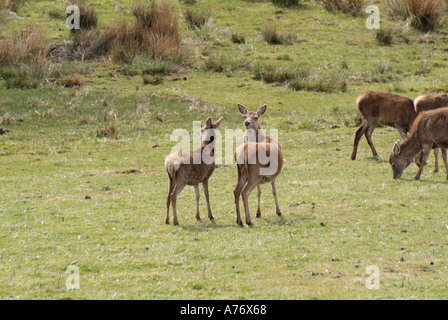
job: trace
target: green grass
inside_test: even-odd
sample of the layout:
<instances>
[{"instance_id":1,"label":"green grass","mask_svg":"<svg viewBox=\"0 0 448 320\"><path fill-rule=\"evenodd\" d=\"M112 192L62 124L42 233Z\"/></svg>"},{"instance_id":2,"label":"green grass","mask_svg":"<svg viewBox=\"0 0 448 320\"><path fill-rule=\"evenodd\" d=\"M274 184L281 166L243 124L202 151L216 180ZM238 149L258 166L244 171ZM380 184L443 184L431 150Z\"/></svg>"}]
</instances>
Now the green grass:
<instances>
[{"instance_id":1,"label":"green grass","mask_svg":"<svg viewBox=\"0 0 448 320\"><path fill-rule=\"evenodd\" d=\"M5 89L5 81L0 80L0 127L12 131L0 137L0 297L4 299L447 299L446 283L447 227L446 212L448 183L443 172L434 175L432 157L419 182L412 180L418 168L411 164L400 180L394 181L387 159L398 136L394 129L378 127L372 136L381 159L373 159L365 138L361 141L356 162L349 160L359 117L355 104L357 95L371 89L395 92L413 98L425 92L446 91L446 24L428 37L428 43L417 43L418 33L384 17L384 25L401 31L410 43L397 41L388 46L378 45L375 31L365 29L365 17L328 13L321 5L305 1L301 7L279 9L270 2L224 1L198 1L194 4L175 3L181 14L187 6L210 13L210 21L200 30L190 30L185 20L180 20L184 42L192 49L191 64L178 67L168 63L144 62L127 65L98 62L80 64L84 81L82 87L64 88L56 83L38 83L35 89ZM224 116L220 129L243 129L242 117L235 106L239 102L254 110L266 102L268 109L262 120L264 129L278 129L286 164L277 181L277 190L283 217L276 217L270 186L262 186L262 218L256 218L256 192L251 194L250 205L254 227L237 227L233 191L236 181L236 168L232 164L218 165L210 181L210 193L214 222L208 221L204 197L201 191L201 221L196 221L194 191L187 187L178 199L179 226L165 225L165 205L168 182L163 159L177 142L170 141L170 133L179 127L192 131L192 122ZM334 92L292 91L286 83L268 83L253 78L255 65L274 65L291 71L303 65L320 75L343 73L348 87ZM61 23L48 15L57 5L50 1L32 1L19 6L18 13L43 26L55 43L69 38L68 30L57 31ZM98 11L100 30L118 18L132 19L131 1L119 1L119 10L100 1L89 1ZM268 45L262 38L261 31L267 22L276 25L279 31L295 31L298 40L288 45ZM67 291L65 270L71 264L80 269L80 290ZM366 290L366 268L373 264L380 268L380 290ZM111 121L116 124L116 137L98 137L97 132ZM6 34L25 25L24 20L8 20L0 32ZM142 76L159 75L164 81L157 85L143 85ZM208 57L223 65L222 73L204 67ZM233 43L233 30L244 30L245 44Z\"/></svg>"}]
</instances>

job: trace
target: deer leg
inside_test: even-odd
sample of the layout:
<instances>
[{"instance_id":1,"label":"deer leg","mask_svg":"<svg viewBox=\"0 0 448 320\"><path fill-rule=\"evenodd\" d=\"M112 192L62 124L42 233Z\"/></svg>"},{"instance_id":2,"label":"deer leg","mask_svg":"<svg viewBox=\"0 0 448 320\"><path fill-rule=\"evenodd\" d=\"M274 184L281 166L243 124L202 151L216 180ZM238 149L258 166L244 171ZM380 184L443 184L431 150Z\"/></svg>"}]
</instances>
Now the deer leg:
<instances>
[{"instance_id":1,"label":"deer leg","mask_svg":"<svg viewBox=\"0 0 448 320\"><path fill-rule=\"evenodd\" d=\"M256 217L261 217L260 201L261 197L261 188L260 184L257 185L258 191L257 195L258 199L258 204Z\"/></svg>"},{"instance_id":2,"label":"deer leg","mask_svg":"<svg viewBox=\"0 0 448 320\"><path fill-rule=\"evenodd\" d=\"M235 201L236 209L237 221L236 221L239 226L243 226L243 224L241 219L239 201L241 193L242 190L247 181L247 176L241 172L242 168L240 168L240 165L237 165L238 173L238 179L237 184L234 190Z\"/></svg>"},{"instance_id":3,"label":"deer leg","mask_svg":"<svg viewBox=\"0 0 448 320\"><path fill-rule=\"evenodd\" d=\"M248 199L251 192L259 183L260 179L257 175L256 177L251 179L249 176L249 180L246 185L242 191L243 204L244 204L245 211L246 223L248 226L252 226L250 215Z\"/></svg>"},{"instance_id":4,"label":"deer leg","mask_svg":"<svg viewBox=\"0 0 448 320\"><path fill-rule=\"evenodd\" d=\"M177 180L176 185L172 193L171 194L171 199L173 210L173 219L174 225L178 225L177 212L176 201L178 196L185 186L186 184L186 182L182 181L178 181Z\"/></svg>"},{"instance_id":5,"label":"deer leg","mask_svg":"<svg viewBox=\"0 0 448 320\"><path fill-rule=\"evenodd\" d=\"M357 131L355 135L354 145L352 154L351 156L351 160L355 160L356 158L357 151L359 142L361 138L365 133L368 127L368 123L365 121L364 120L361 126Z\"/></svg>"},{"instance_id":6,"label":"deer leg","mask_svg":"<svg viewBox=\"0 0 448 320\"><path fill-rule=\"evenodd\" d=\"M275 181L275 179L274 178L271 182L272 188L272 192L274 197L276 208L276 212L278 216L282 216L282 214L278 203L277 196Z\"/></svg>"},{"instance_id":7,"label":"deer leg","mask_svg":"<svg viewBox=\"0 0 448 320\"><path fill-rule=\"evenodd\" d=\"M166 220L166 224L169 224L169 209L171 201L171 199L170 197L172 192L173 192L175 184L175 180L170 175L169 177L169 189L166 204L167 209Z\"/></svg>"},{"instance_id":8,"label":"deer leg","mask_svg":"<svg viewBox=\"0 0 448 320\"><path fill-rule=\"evenodd\" d=\"M420 167L416 176L415 175L415 180L419 180L423 171L423 169L426 163L428 157L431 151L431 148L425 147L424 146L422 153L422 155Z\"/></svg>"},{"instance_id":9,"label":"deer leg","mask_svg":"<svg viewBox=\"0 0 448 320\"><path fill-rule=\"evenodd\" d=\"M208 184L208 180L207 180L203 182L204 194L206 199L208 214L209 219L212 220L214 219L213 215L212 215L210 203L209 198Z\"/></svg>"},{"instance_id":10,"label":"deer leg","mask_svg":"<svg viewBox=\"0 0 448 320\"><path fill-rule=\"evenodd\" d=\"M447 153L447 149L442 149L442 158L444 162L447 174L447 180L448 178L448 168Z\"/></svg>"},{"instance_id":11,"label":"deer leg","mask_svg":"<svg viewBox=\"0 0 448 320\"><path fill-rule=\"evenodd\" d=\"M196 219L199 220L200 220L199 204L200 194L199 189L199 185L195 185L194 187L195 191L196 201Z\"/></svg>"},{"instance_id":12,"label":"deer leg","mask_svg":"<svg viewBox=\"0 0 448 320\"><path fill-rule=\"evenodd\" d=\"M440 172L439 171L439 163L438 158L439 152L439 148L435 148L434 150L435 162L435 166L434 173Z\"/></svg>"},{"instance_id":13,"label":"deer leg","mask_svg":"<svg viewBox=\"0 0 448 320\"><path fill-rule=\"evenodd\" d=\"M376 157L378 156L377 152L373 144L372 139L371 137L374 130L376 128L377 122L374 123L369 125L365 134L365 136L370 147L372 151L373 156Z\"/></svg>"}]
</instances>

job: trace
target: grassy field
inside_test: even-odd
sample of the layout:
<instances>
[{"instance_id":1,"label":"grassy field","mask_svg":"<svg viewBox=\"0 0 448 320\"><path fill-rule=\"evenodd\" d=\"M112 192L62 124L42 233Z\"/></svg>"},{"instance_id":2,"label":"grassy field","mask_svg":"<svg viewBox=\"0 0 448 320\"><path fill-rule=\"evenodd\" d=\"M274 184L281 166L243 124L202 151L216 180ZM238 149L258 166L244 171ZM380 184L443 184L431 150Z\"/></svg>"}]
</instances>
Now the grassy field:
<instances>
[{"instance_id":1,"label":"grassy field","mask_svg":"<svg viewBox=\"0 0 448 320\"><path fill-rule=\"evenodd\" d=\"M372 137L381 158L373 158L364 138L360 143L357 161L350 160L354 135L360 120L355 101L366 90L380 90L415 98L423 93L448 91L446 76L448 69L448 15L442 15L441 24L434 32L420 33L404 21L391 19L385 14L383 1L365 1L380 6L382 28L394 30L394 42L389 46L378 43L375 31L365 28L366 14L329 13L319 2L304 1L300 7L280 8L267 1L198 0L193 4L171 1L179 17L181 43L188 57L154 84L143 70L157 62L135 60L125 63L101 59L93 61L52 62L51 67L60 68L64 78L79 73L84 81L81 86L65 87L51 77L43 77L38 83L24 88L9 87L8 79L0 77L0 127L11 131L0 138L0 299L448 299L448 251L447 181L445 173L432 174L434 160L432 156L419 182L412 180L418 168L412 164L400 180L393 180L388 158L398 134L393 128L378 127ZM256 191L251 197L252 228L237 227L233 194L237 173L234 164L218 165L210 181L211 207L216 220L209 222L203 193L201 197L202 222L195 219L194 189L186 188L178 199L179 226L165 225L165 205L168 183L163 160L176 143L169 138L174 129L182 128L192 132L193 122L224 116L220 129L244 129L236 104L240 102L253 111L266 102L268 109L263 119L263 129L278 129L285 160L284 170L277 180L277 190L283 216L278 218L269 185L263 186L262 217L256 219ZM22 1L17 6L17 17L8 9L3 10L0 38L8 37L32 23L45 30L47 45L71 40L63 19L52 18L48 12L65 12L65 1ZM97 11L99 33L119 18L132 22L131 1L91 1L85 2ZM286 81L257 80L257 71L270 67L286 70L306 70L310 76L307 88L296 90ZM184 16L186 8L207 12L209 19L201 29L189 28ZM263 40L262 31L269 24L290 38L288 43L272 45ZM380 272L380 289L366 289L367 267L376 265ZM67 266L79 267L79 290L66 290ZM103 137L102 128L112 122L117 133ZM235 44L236 36L245 39Z\"/></svg>"}]
</instances>

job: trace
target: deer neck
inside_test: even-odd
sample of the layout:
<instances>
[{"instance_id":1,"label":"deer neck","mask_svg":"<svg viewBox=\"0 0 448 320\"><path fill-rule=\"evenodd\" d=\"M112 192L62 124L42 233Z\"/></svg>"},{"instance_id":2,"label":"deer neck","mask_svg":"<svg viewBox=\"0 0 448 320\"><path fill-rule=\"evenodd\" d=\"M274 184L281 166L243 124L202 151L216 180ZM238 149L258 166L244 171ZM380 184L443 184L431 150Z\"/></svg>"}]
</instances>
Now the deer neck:
<instances>
[{"instance_id":1,"label":"deer neck","mask_svg":"<svg viewBox=\"0 0 448 320\"><path fill-rule=\"evenodd\" d=\"M211 157L214 157L215 146L215 142L214 140L212 141L203 141L201 147L201 154L206 148L206 151L208 151Z\"/></svg>"},{"instance_id":2,"label":"deer neck","mask_svg":"<svg viewBox=\"0 0 448 320\"><path fill-rule=\"evenodd\" d=\"M420 139L411 139L411 137L408 137L403 143L400 148L401 149L400 153L400 157L401 157L407 160L411 159L417 156L420 151L422 150L422 146L419 140Z\"/></svg>"},{"instance_id":3,"label":"deer neck","mask_svg":"<svg viewBox=\"0 0 448 320\"><path fill-rule=\"evenodd\" d=\"M262 130L260 126L255 130L251 129L255 134L255 141L252 141L252 139L248 139L248 135L246 134L245 138L245 142L261 142L265 141L267 137L263 131Z\"/></svg>"}]
</instances>

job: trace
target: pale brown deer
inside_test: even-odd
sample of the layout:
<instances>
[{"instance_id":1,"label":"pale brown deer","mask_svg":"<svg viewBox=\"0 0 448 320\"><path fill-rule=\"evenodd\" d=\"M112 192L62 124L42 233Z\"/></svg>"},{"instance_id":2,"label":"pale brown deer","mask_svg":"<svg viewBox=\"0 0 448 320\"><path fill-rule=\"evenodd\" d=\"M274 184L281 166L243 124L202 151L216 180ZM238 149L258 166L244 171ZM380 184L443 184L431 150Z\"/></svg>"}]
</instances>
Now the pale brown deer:
<instances>
[{"instance_id":1,"label":"pale brown deer","mask_svg":"<svg viewBox=\"0 0 448 320\"><path fill-rule=\"evenodd\" d=\"M202 147L191 152L187 151L181 151L173 153L167 156L165 160L165 166L169 179L169 189L166 204L167 209L166 220L166 224L170 224L169 213L170 202L173 208L173 219L174 225L178 225L176 202L178 196L186 185L194 186L196 197L196 218L200 220L199 207L199 184L202 183L207 204L208 216L210 220L214 219L211 210L209 199L208 182L215 169L214 150L216 143L215 139L216 135L216 129L220 124L223 118L222 117L213 124L211 117L207 119L205 125L201 130Z\"/></svg>"},{"instance_id":2,"label":"pale brown deer","mask_svg":"<svg viewBox=\"0 0 448 320\"><path fill-rule=\"evenodd\" d=\"M413 100L408 98L388 93L373 91L369 91L357 97L357 105L362 117L362 125L357 131L355 137L353 151L351 156L351 160L355 160L360 139L364 134L371 149L373 156L378 156L372 141L371 137L374 130L379 123L396 128L402 139L405 139L417 115L414 106Z\"/></svg>"},{"instance_id":3,"label":"pale brown deer","mask_svg":"<svg viewBox=\"0 0 448 320\"><path fill-rule=\"evenodd\" d=\"M415 109L418 114L422 112L436 109L448 106L448 94L439 94L428 94L420 96L414 101ZM435 167L434 171L435 173L439 171L439 159L438 161L439 148L434 148L435 163ZM447 150L442 148L442 155L443 159L447 159ZM416 162L418 166L420 166L421 156L418 156Z\"/></svg>"},{"instance_id":4,"label":"pale brown deer","mask_svg":"<svg viewBox=\"0 0 448 320\"><path fill-rule=\"evenodd\" d=\"M440 108L433 110L424 112L418 115L413 125L409 134L403 143L397 142L395 144L389 160L393 170L393 179L400 178L405 168L409 166L417 155L422 152L422 157L419 169L415 179L419 180L428 156L433 148L437 148L448 149L448 108ZM444 161L448 173L448 166L445 152Z\"/></svg>"},{"instance_id":5,"label":"pale brown deer","mask_svg":"<svg viewBox=\"0 0 448 320\"><path fill-rule=\"evenodd\" d=\"M242 105L238 103L238 108L240 112L244 117L244 123L246 130L254 133L253 138L236 149L235 154L235 159L237 163L238 179L234 192L237 220L238 225L243 226L240 213L239 198L242 196L245 211L246 224L252 227L252 222L250 216L248 199L251 192L256 186L258 189L258 202L257 217L261 216L260 204L261 192L260 184L270 182L275 202L277 215L281 217L281 211L278 203L275 180L281 171L283 166L283 155L280 145L277 140L265 135L261 130L260 117L266 112L267 106L265 105L261 107L255 112L250 112ZM266 159L261 159L264 155Z\"/></svg>"}]
</instances>

